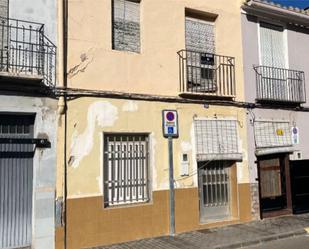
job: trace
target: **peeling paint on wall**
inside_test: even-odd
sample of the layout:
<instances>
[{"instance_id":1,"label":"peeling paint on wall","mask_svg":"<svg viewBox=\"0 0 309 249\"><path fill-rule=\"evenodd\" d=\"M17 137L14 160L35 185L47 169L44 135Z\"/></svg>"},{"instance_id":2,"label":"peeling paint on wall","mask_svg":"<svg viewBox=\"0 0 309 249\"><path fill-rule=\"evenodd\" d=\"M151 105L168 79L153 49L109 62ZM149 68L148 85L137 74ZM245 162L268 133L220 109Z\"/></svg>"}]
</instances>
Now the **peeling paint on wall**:
<instances>
[{"instance_id":1,"label":"peeling paint on wall","mask_svg":"<svg viewBox=\"0 0 309 249\"><path fill-rule=\"evenodd\" d=\"M106 101L99 101L90 105L88 109L87 120L87 126L85 130L82 134L78 134L76 128L72 136L72 142L71 147L70 160L69 164L74 168L77 168L84 157L88 155L91 151L93 147L93 142L95 131L96 124L101 127L112 127L118 118L118 108Z\"/></svg>"},{"instance_id":2,"label":"peeling paint on wall","mask_svg":"<svg viewBox=\"0 0 309 249\"><path fill-rule=\"evenodd\" d=\"M129 100L125 102L122 108L122 111L127 112L134 112L138 111L138 105L136 101Z\"/></svg>"}]
</instances>

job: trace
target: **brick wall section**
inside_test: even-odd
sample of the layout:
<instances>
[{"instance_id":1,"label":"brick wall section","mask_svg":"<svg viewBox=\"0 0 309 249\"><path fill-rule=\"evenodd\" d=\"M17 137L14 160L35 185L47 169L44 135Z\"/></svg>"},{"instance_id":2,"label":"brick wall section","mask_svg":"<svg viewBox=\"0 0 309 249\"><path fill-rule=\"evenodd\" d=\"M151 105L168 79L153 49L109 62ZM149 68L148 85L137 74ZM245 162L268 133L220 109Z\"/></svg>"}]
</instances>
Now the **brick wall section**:
<instances>
[{"instance_id":1,"label":"brick wall section","mask_svg":"<svg viewBox=\"0 0 309 249\"><path fill-rule=\"evenodd\" d=\"M120 50L135 52L140 53L140 3L135 1L125 0L114 0L113 3L113 49Z\"/></svg>"},{"instance_id":2,"label":"brick wall section","mask_svg":"<svg viewBox=\"0 0 309 249\"><path fill-rule=\"evenodd\" d=\"M261 219L260 218L260 211L259 194L259 187L258 183L252 183L250 184L251 198L251 211L252 219L257 220Z\"/></svg>"}]
</instances>

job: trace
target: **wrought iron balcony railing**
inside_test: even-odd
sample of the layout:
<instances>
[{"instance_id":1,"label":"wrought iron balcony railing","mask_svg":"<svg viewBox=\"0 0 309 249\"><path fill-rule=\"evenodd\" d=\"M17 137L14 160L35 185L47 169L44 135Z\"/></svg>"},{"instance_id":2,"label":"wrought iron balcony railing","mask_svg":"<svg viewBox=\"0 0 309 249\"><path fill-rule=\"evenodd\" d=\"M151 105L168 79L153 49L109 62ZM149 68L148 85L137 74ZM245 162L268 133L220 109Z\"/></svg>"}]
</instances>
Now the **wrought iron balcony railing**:
<instances>
[{"instance_id":1,"label":"wrought iron balcony railing","mask_svg":"<svg viewBox=\"0 0 309 249\"><path fill-rule=\"evenodd\" d=\"M306 102L305 83L305 75L303 71L299 71L281 68L278 68L266 66L254 66L254 70L256 71L257 93L257 100L260 101L277 102L281 102L299 104Z\"/></svg>"},{"instance_id":2,"label":"wrought iron balcony railing","mask_svg":"<svg viewBox=\"0 0 309 249\"><path fill-rule=\"evenodd\" d=\"M56 79L56 47L44 34L44 25L37 23L5 18L0 17L0 75L31 78L42 81L47 87L54 87Z\"/></svg>"},{"instance_id":3,"label":"wrought iron balcony railing","mask_svg":"<svg viewBox=\"0 0 309 249\"><path fill-rule=\"evenodd\" d=\"M186 94L202 94L206 96L234 98L236 96L235 79L235 58L231 57L218 55L209 53L186 50L182 50L178 52L179 58L180 88L181 93Z\"/></svg>"}]
</instances>

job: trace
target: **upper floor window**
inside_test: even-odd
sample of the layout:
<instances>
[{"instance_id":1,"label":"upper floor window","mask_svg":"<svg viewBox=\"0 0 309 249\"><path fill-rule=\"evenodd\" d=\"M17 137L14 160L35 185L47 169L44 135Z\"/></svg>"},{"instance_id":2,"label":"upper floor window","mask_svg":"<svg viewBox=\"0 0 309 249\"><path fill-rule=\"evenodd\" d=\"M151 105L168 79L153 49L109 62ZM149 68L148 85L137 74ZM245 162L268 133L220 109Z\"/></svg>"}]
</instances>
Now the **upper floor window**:
<instances>
[{"instance_id":1,"label":"upper floor window","mask_svg":"<svg viewBox=\"0 0 309 249\"><path fill-rule=\"evenodd\" d=\"M206 13L196 10L192 10L186 9L185 24L185 49L178 51L179 58L180 78L180 94L185 95L196 94L204 96L209 96L217 98L228 98L232 99L236 97L235 78L235 60L233 57L221 55L216 55L215 28L215 22L218 16L216 14Z\"/></svg>"},{"instance_id":2,"label":"upper floor window","mask_svg":"<svg viewBox=\"0 0 309 249\"><path fill-rule=\"evenodd\" d=\"M129 51L139 53L140 51L140 0L112 0L112 47L114 50Z\"/></svg>"},{"instance_id":3,"label":"upper floor window","mask_svg":"<svg viewBox=\"0 0 309 249\"><path fill-rule=\"evenodd\" d=\"M298 105L306 101L305 90L305 81L304 72L293 69L294 70L288 69L287 40L284 31L284 27L263 22L260 22L259 32L260 38L260 66L253 66L256 72L257 86L257 101L270 102L278 102L288 104Z\"/></svg>"},{"instance_id":4,"label":"upper floor window","mask_svg":"<svg viewBox=\"0 0 309 249\"><path fill-rule=\"evenodd\" d=\"M209 21L207 21L200 19L187 16L186 19L185 23L186 33L186 49L201 52L211 53L215 53L215 40L214 23Z\"/></svg>"},{"instance_id":5,"label":"upper floor window","mask_svg":"<svg viewBox=\"0 0 309 249\"><path fill-rule=\"evenodd\" d=\"M287 68L286 61L286 51L284 35L284 27L262 22L260 24L260 61L263 66L267 66L281 68Z\"/></svg>"}]
</instances>

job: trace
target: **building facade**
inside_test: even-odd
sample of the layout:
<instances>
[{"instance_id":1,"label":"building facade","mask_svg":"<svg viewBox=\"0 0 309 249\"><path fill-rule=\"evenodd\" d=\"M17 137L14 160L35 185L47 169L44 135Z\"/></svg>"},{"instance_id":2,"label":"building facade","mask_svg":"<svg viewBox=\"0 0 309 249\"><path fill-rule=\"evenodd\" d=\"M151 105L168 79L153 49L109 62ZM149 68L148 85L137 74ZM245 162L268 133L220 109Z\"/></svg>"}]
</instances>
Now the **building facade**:
<instances>
[{"instance_id":1,"label":"building facade","mask_svg":"<svg viewBox=\"0 0 309 249\"><path fill-rule=\"evenodd\" d=\"M56 82L56 48L54 44L56 40L56 1L38 1L0 0L0 9L0 112L0 248L55 248L55 214L54 206L56 185L56 155L57 101L54 96L54 89Z\"/></svg>"},{"instance_id":2,"label":"building facade","mask_svg":"<svg viewBox=\"0 0 309 249\"><path fill-rule=\"evenodd\" d=\"M304 78L309 74L308 68L309 62L307 57L308 49L308 12L301 10L259 1L248 1L243 5L242 18L244 61L245 93L246 102L254 103L256 108L248 109L247 117L248 139L248 152L253 213L256 218L263 218L278 215L289 214L305 207L308 202L308 189L305 183L308 173L304 166L308 164L309 155L308 144L309 135L307 125L309 116L307 98L309 90Z\"/></svg>"},{"instance_id":3,"label":"building facade","mask_svg":"<svg viewBox=\"0 0 309 249\"><path fill-rule=\"evenodd\" d=\"M158 236L216 227L280 215L308 211L309 195L307 184L309 155L306 126L309 115L306 96L309 92L305 79L308 73L308 37L309 17L308 12L257 0L182 0L126 0L70 1L38 1L0 0L0 249L15 248L87 248ZM165 130L171 134L178 131L169 145L163 123L177 120L177 125ZM170 164L173 164L173 179L170 178Z\"/></svg>"},{"instance_id":4,"label":"building facade","mask_svg":"<svg viewBox=\"0 0 309 249\"><path fill-rule=\"evenodd\" d=\"M176 233L236 223L251 220L251 204L246 133L247 135L246 109L242 108L244 98L241 27L240 9L242 1L207 1L195 0L181 1L159 0L133 0L95 1L90 5L85 1L68 1L67 91L62 93L67 106L66 113L58 124L59 133L63 139L58 144L58 156L66 158L64 163L58 163L57 198L65 200L65 226L56 228L56 248L83 248L170 234L168 143L162 132L162 110L176 110L178 114L179 136L173 140L174 181L175 191L175 228Z\"/></svg>"}]
</instances>

